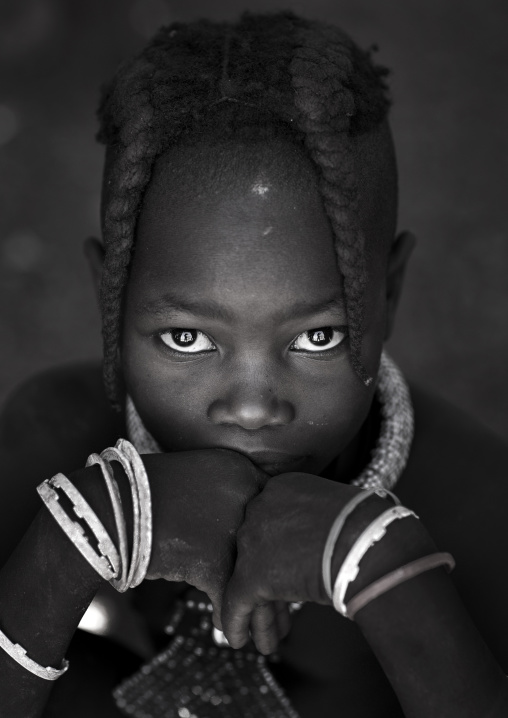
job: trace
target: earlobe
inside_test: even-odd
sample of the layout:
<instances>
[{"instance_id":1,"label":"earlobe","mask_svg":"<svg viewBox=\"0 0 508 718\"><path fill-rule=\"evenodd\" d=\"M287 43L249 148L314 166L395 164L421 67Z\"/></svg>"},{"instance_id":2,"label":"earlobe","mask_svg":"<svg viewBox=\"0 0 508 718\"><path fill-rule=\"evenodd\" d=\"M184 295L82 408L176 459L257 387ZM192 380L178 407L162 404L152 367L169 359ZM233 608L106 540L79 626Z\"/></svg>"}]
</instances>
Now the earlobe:
<instances>
[{"instance_id":1,"label":"earlobe","mask_svg":"<svg viewBox=\"0 0 508 718\"><path fill-rule=\"evenodd\" d=\"M390 249L387 266L386 299L387 303L385 341L389 339L392 333L397 309L401 293L406 268L410 257L416 244L416 238L410 231L403 231L396 238Z\"/></svg>"},{"instance_id":2,"label":"earlobe","mask_svg":"<svg viewBox=\"0 0 508 718\"><path fill-rule=\"evenodd\" d=\"M83 249L89 265L97 297L99 297L104 259L104 248L101 242L96 237L89 237L84 242Z\"/></svg>"}]
</instances>

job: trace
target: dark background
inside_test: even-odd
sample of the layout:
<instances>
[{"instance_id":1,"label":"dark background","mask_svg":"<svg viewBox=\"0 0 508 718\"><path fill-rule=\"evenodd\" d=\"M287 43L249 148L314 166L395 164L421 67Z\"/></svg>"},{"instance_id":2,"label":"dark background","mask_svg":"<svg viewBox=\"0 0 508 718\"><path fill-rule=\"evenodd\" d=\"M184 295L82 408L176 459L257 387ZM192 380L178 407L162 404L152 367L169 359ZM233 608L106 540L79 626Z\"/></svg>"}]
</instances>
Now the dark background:
<instances>
[{"instance_id":1,"label":"dark background","mask_svg":"<svg viewBox=\"0 0 508 718\"><path fill-rule=\"evenodd\" d=\"M99 317L82 253L82 239L97 232L102 148L95 143L97 88L112 73L120 60L140 47L148 36L162 23L199 17L232 18L242 9L265 10L288 8L344 26L362 46L380 45L379 61L393 68L392 86L395 103L392 118L399 158L401 182L400 228L411 228L419 238L391 351L408 375L473 413L502 435L508 436L508 354L507 129L508 125L507 66L508 3L504 0L327 0L272 2L260 0L208 2L191 0L0 0L0 400L17 383L38 370L56 364L100 355Z\"/></svg>"}]
</instances>

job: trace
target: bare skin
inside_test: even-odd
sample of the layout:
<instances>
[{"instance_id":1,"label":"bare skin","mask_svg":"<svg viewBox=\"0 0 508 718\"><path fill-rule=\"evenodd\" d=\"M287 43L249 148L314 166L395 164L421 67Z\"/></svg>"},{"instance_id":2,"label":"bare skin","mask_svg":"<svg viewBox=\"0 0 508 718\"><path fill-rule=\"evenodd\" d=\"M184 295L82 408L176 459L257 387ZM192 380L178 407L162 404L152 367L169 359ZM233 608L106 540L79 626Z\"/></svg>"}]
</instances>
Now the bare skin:
<instances>
[{"instance_id":1,"label":"bare skin","mask_svg":"<svg viewBox=\"0 0 508 718\"><path fill-rule=\"evenodd\" d=\"M506 579L490 546L502 544L505 524L504 507L508 499L504 477L507 448L468 417L413 387L412 396L418 420L410 463L396 490L404 503L421 515L439 548L451 551L458 562L452 577L463 601L503 671L508 672L507 631L505 604ZM43 476L53 475L62 465L61 449L66 442L77 463L98 446L111 445L117 436L126 434L114 413L105 409L98 364L57 370L37 378L19 390L7 407L1 432L3 460L16 453L18 481L7 486L11 503L34 493L41 476L40 462L44 462ZM283 660L276 673L302 716L313 716L318 709L323 715L336 716L338 705L367 718L373 715L402 716L396 697L379 664L356 624L342 619L330 607L310 603L295 616L289 636L278 646ZM54 687L48 715L80 715L117 716L109 693L122 677L136 668L130 653L103 639L76 635L75 650L70 651L72 669ZM146 582L136 602L155 613L160 602L167 610L182 584ZM36 419L51 399L62 421L57 430ZM45 454L29 452L35 430L43 444L55 448ZM8 538L15 528L7 510L2 518L2 531ZM88 432L79 431L83 413L92 417ZM476 532L464 531L471 518L480 527ZM34 605L21 602L26 608L25 617L33 617ZM109 419L97 435L97 427L107 415ZM55 530L47 538L58 540L61 534ZM77 558L71 545L63 550ZM484 476L480 491L477 476ZM503 716L502 707L492 716ZM5 421L11 429L7 438Z\"/></svg>"},{"instance_id":2,"label":"bare skin","mask_svg":"<svg viewBox=\"0 0 508 718\"><path fill-rule=\"evenodd\" d=\"M402 715L425 718L435 715L500 718L505 714L503 670L508 667L505 608L508 590L490 546L507 546L504 527L506 449L454 414L415 393L417 434L410 462L397 490L404 502L420 514L422 522L402 522L372 556L360 580L367 582L411 557L433 551L434 543L456 555L458 598L445 574L435 573L412 582L364 610L353 625L332 611L319 579L319 564L328 526L355 489L346 484L357 465L368 461L369 442L365 440L373 416L372 391L363 386L349 365L340 274L336 267L330 231L315 187L297 187L287 178L288 166L278 175L261 166L268 193L251 192L259 177L241 177L235 192L216 190L195 202L173 182L162 163L145 199L125 306L122 360L126 385L148 427L167 452L147 462L150 480L167 517L176 495L192 495L192 482L207 508L225 502L199 467L203 453L227 447L243 462L231 475L231 490L238 491L231 516L225 520L235 532L240 527L239 556L222 611L223 626L235 646L243 643L248 617L257 605L278 600L308 600L281 647L280 679L302 717L317 715ZM96 387L93 368L50 377L12 401L4 421L3 454L17 481L7 484L1 506L21 506L14 522L4 524L6 555L36 510L36 500L28 508L24 496L49 474L82 466L86 454L104 447L125 431L121 420L108 413L100 389L83 392L83 382ZM31 555L33 575L49 545L55 564L64 565L70 549L40 512L37 536L29 532L2 574L3 620L37 659L57 665L98 582L86 565L75 557L76 573L68 577L69 586L54 594L59 613L67 611L66 620L53 627L42 605L31 605L21 621L12 586L22 593L33 579L25 569ZM371 373L376 374L381 349L392 325L404 268L413 240L401 234L387 255L374 255L368 291L363 361ZM152 571L168 579L168 601L176 577L173 553L161 551L172 525L159 519ZM334 558L336 568L353 537L385 506L381 500L365 505ZM193 358L174 349L176 330L198 330L205 349ZM318 351L298 337L319 328L331 328L331 348ZM255 640L263 652L274 648L273 624L260 620ZM25 421L56 398L54 427L43 421L30 428ZM72 476L92 497L108 519L106 506L93 482L78 472ZM187 504L189 530L203 522L202 503L190 499ZM35 683L25 695L38 702L32 714L39 715L48 696ZM333 306L295 316L294 307L303 299L314 306L336 300ZM51 650L44 649L44 636L31 640L30 620L54 637ZM212 594L222 594L225 581L215 586L189 574L184 578ZM202 305L211 298L220 304L221 318L205 316ZM100 270L100 246L92 243L88 249L97 274ZM78 692L94 693L86 678L74 673ZM12 716L29 714L20 704L18 694L11 698ZM274 586L266 569L276 560L280 581ZM66 677L56 686L48 715L64 690ZM77 417L89 411L91 429L78 428ZM188 565L203 552L201 531ZM190 451L186 472L175 472L175 461L183 460ZM115 708L97 697L104 715L116 715ZM283 457L257 457L260 449L287 454ZM21 683L30 679L12 665L8 669ZM219 530L209 544L223 551ZM168 310L168 292L181 308ZM216 452L218 466L227 459L229 452ZM465 602L488 647L463 608ZM78 597L73 609L67 609L69 593ZM369 237L375 247L383 247L384 238ZM111 675L111 667L100 665L101 676ZM364 206L364 217L371 217L372 207ZM477 490L480 474L486 485ZM247 506L245 521L237 518ZM300 512L303 521L290 522ZM282 625L275 640L286 632Z\"/></svg>"}]
</instances>

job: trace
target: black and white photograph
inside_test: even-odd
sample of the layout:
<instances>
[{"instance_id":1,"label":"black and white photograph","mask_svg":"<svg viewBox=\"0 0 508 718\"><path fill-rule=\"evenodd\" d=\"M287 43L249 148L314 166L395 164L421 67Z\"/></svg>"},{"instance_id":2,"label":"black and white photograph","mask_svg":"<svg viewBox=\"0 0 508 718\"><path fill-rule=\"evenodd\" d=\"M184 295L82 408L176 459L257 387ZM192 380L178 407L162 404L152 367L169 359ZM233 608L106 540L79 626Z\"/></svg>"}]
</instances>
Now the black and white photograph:
<instances>
[{"instance_id":1,"label":"black and white photograph","mask_svg":"<svg viewBox=\"0 0 508 718\"><path fill-rule=\"evenodd\" d=\"M385 0L216 0L0 0L0 718L508 718L508 252L508 5L502 0Z\"/></svg>"}]
</instances>

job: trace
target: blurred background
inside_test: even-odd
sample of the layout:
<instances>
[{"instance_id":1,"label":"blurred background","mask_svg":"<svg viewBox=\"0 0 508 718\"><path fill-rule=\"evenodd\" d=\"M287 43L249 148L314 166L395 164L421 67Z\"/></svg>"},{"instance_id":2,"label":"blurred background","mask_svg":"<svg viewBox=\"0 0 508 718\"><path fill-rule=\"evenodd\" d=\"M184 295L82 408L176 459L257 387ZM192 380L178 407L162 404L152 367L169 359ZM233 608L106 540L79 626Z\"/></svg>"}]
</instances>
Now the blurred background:
<instances>
[{"instance_id":1,"label":"blurred background","mask_svg":"<svg viewBox=\"0 0 508 718\"><path fill-rule=\"evenodd\" d=\"M0 0L0 402L23 378L55 364L100 356L99 317L82 250L83 238L100 233L98 221L102 149L95 141L98 88L124 57L137 50L160 24L203 17L234 18L243 8L255 11L291 8L308 16L341 24L362 46L379 45L378 61L392 68L393 122L400 167L400 228L411 228L420 240L409 273L397 328L389 348L408 376L470 411L498 433L508 437L508 247L507 234L508 142L507 45L508 7L506 0L383 0L248 0L244 2L192 0Z\"/></svg>"}]
</instances>

